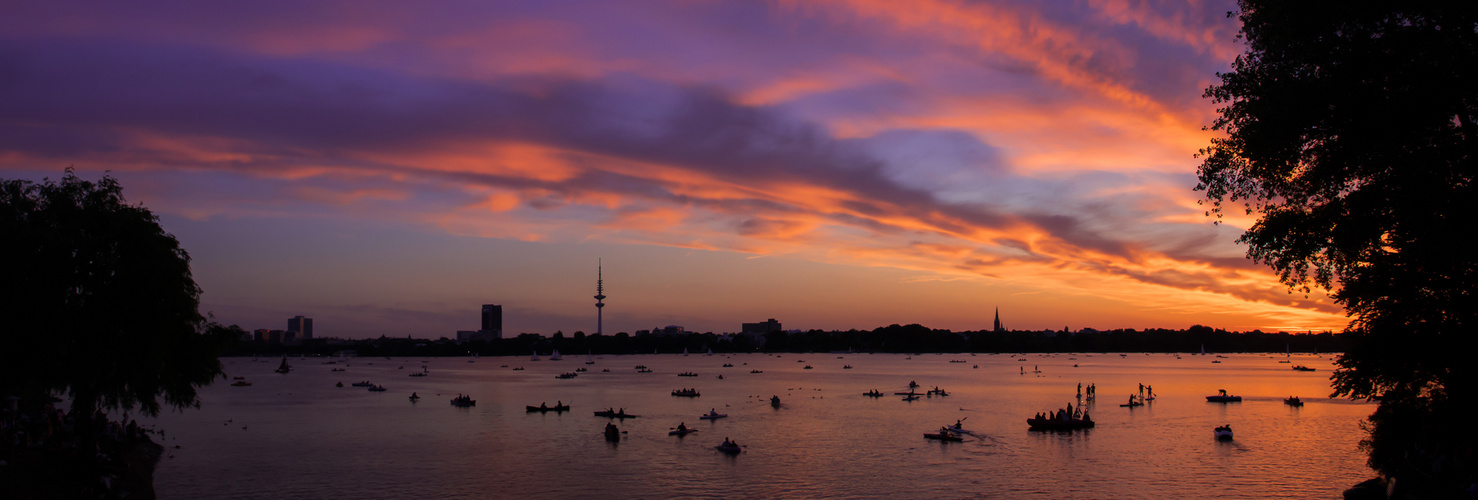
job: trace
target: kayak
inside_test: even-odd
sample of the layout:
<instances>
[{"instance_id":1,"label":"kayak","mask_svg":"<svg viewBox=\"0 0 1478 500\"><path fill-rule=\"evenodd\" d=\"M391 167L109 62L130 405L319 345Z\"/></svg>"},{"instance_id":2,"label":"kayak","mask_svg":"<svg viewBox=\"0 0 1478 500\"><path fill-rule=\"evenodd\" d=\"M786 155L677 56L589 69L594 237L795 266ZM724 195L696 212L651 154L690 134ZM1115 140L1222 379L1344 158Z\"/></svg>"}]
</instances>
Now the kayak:
<instances>
[{"instance_id":1,"label":"kayak","mask_svg":"<svg viewBox=\"0 0 1478 500\"><path fill-rule=\"evenodd\" d=\"M728 414L707 414L700 416L700 419L706 419L713 420L721 418L726 418Z\"/></svg>"},{"instance_id":2,"label":"kayak","mask_svg":"<svg viewBox=\"0 0 1478 500\"><path fill-rule=\"evenodd\" d=\"M674 430L670 431L668 435L671 436L675 435L680 437L695 432L699 431L696 429L684 429L680 430Z\"/></svg>"},{"instance_id":3,"label":"kayak","mask_svg":"<svg viewBox=\"0 0 1478 500\"><path fill-rule=\"evenodd\" d=\"M953 426L947 426L947 429L951 432L959 434L973 434L973 431L966 430L961 427L951 425Z\"/></svg>"},{"instance_id":4,"label":"kayak","mask_svg":"<svg viewBox=\"0 0 1478 500\"><path fill-rule=\"evenodd\" d=\"M639 416L635 415L615 412L605 411L596 411L593 416L601 417L614 418L618 418L622 419L627 418L636 418Z\"/></svg>"},{"instance_id":5,"label":"kayak","mask_svg":"<svg viewBox=\"0 0 1478 500\"><path fill-rule=\"evenodd\" d=\"M962 442L963 440L961 437L946 433L935 434L933 433L924 433L924 438L950 442Z\"/></svg>"},{"instance_id":6,"label":"kayak","mask_svg":"<svg viewBox=\"0 0 1478 500\"><path fill-rule=\"evenodd\" d=\"M570 410L570 406L566 405L553 407L537 406L530 406L526 405L526 412L564 412Z\"/></svg>"}]
</instances>

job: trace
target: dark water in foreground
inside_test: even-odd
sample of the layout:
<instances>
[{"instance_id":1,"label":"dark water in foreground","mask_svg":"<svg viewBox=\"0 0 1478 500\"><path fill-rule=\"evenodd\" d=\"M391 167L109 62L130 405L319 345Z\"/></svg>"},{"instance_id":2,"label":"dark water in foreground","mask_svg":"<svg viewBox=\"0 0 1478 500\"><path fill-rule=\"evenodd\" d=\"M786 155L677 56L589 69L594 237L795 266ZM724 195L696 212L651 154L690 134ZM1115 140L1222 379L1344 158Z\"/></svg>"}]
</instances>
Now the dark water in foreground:
<instances>
[{"instance_id":1,"label":"dark water in foreground","mask_svg":"<svg viewBox=\"0 0 1478 500\"><path fill-rule=\"evenodd\" d=\"M557 380L554 375L587 366L583 355L533 362L526 358L426 359L430 377L407 377L422 367L422 358L352 358L343 373L319 359L292 359L293 373L274 374L280 359L225 359L228 376L245 376L254 386L234 388L223 382L202 390L203 409L160 416L168 452L155 473L160 498L660 498L669 497L1110 498L1339 498L1342 490L1373 475L1358 449L1359 423L1375 406L1327 398L1330 358L1251 355L1203 356L1154 354L954 355L749 354L603 356L575 379ZM1073 402L1077 383L1097 383L1099 400L1088 407L1099 427L1072 433L1029 432L1025 418ZM621 407L642 417L616 423L627 434L618 444L607 443L600 434L607 420L591 413L607 407ZM976 434L959 444L924 440L922 434L961 418ZM950 390L951 395L904 402L890 393L905 390L909 380ZM1160 397L1140 409L1118 407L1143 382ZM525 413L525 404L571 402L569 413ZM727 436L745 445L747 451L731 458L712 449ZM1222 387L1245 398L1242 403L1207 403L1204 398ZM1217 443L1211 429L1231 423L1237 439ZM457 393L471 394L478 405L464 409L448 405ZM701 431L683 438L666 435L680 421ZM669 392L686 386L702 391L699 398L674 398ZM364 379L383 385L387 392L370 392L349 384ZM712 407L730 417L712 422L697 418ZM1301 395L1307 405L1296 409L1281 402L1288 395ZM860 395L873 387L890 394L878 400ZM1314 366L1316 372L1294 372L1290 364ZM780 410L767 404L770 395L782 397ZM637 364L648 365L655 373L635 373ZM407 401L412 390L424 398L417 404ZM687 370L699 377L676 377Z\"/></svg>"}]
</instances>

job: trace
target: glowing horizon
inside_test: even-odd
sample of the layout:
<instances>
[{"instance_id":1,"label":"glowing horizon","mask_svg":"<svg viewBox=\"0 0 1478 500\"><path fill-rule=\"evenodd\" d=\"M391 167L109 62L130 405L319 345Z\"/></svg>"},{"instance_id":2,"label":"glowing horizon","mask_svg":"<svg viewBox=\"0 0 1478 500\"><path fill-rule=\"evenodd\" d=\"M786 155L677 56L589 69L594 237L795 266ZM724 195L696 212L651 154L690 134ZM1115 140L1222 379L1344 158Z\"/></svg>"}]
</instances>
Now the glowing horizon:
<instances>
[{"instance_id":1,"label":"glowing horizon","mask_svg":"<svg viewBox=\"0 0 1478 500\"><path fill-rule=\"evenodd\" d=\"M71 165L85 178L112 171L131 201L146 203L191 254L205 310L225 324L278 329L295 314L314 317L318 336L444 335L475 328L481 303L504 304L505 334L595 331L595 261L604 256L608 333L679 324L696 331L737 332L740 323L776 318L787 328L841 330L913 323L959 331L988 329L996 305L1015 329L1215 328L1274 331L1341 330L1348 319L1325 294L1295 295L1233 242L1252 219L1238 216L1212 226L1194 192L1197 149L1208 144L1215 106L1200 94L1240 51L1231 1L1152 6L1129 2L1075 3L832 0L819 2L524 3L413 6L395 3L270 2L239 5L20 4L0 24L0 59L10 71L0 83L0 177L40 179Z\"/></svg>"}]
</instances>

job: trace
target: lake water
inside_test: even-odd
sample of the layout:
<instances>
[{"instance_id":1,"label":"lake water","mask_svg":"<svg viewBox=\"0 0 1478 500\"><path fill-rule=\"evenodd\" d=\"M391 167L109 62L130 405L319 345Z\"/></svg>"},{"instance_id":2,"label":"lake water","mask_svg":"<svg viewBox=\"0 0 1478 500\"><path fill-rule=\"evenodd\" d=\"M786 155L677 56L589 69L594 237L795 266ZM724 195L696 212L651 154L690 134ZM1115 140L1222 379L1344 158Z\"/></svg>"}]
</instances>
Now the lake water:
<instances>
[{"instance_id":1,"label":"lake water","mask_svg":"<svg viewBox=\"0 0 1478 500\"><path fill-rule=\"evenodd\" d=\"M582 354L555 361L520 358L355 358L330 366L322 358L290 359L292 374L273 373L281 359L223 359L229 376L244 376L255 385L235 388L223 382L202 389L202 408L158 417L168 451L154 475L160 498L671 498L675 497L776 498L855 497L942 498L1339 498L1342 490L1373 476L1357 446L1361 422L1375 405L1328 399L1332 357L1296 356L1245 354L1214 356L1127 354L986 355L790 354L598 356L590 366ZM1025 418L1073 403L1079 382L1097 384L1099 400L1088 408L1098 427L1069 433L1028 431ZM615 406L642 417L616 423L626 434L618 444L604 441L601 432L608 420L591 412ZM934 442L921 436L959 418L974 435L959 443ZM950 395L905 402L894 395L912 381L949 390ZM1140 383L1151 385L1158 398L1143 408L1119 408ZM525 413L525 406L560 400L574 406L569 413ZM1207 403L1204 397L1224 388L1245 398L1242 403ZM728 436L746 447L737 457L721 454L713 448ZM1226 423L1236 431L1233 442L1215 442L1211 429ZM475 408L453 408L448 400L460 393L477 399ZM679 439L666 433L681 421L701 431ZM701 398L672 397L673 388L696 387ZM370 380L390 390L373 393L350 383ZM730 417L711 422L697 418L713 407ZM564 381L553 376L586 366L590 371ZM1281 400L1299 394L1307 405L1294 409ZM880 398L863 397L862 392L876 388L890 395ZM1317 368L1315 372L1292 371L1294 363ZM768 405L771 394L782 398L781 409ZM654 373L636 373L635 365L647 365ZM410 378L425 365L431 375Z\"/></svg>"}]
</instances>

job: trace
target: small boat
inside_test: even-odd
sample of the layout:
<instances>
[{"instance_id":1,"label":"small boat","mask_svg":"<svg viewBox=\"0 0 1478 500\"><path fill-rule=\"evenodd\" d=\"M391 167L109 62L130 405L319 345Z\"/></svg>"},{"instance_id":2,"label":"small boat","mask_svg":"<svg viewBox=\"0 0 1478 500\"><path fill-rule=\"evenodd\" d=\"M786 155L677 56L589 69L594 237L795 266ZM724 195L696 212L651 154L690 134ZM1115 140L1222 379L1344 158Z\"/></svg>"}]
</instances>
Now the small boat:
<instances>
[{"instance_id":1,"label":"small boat","mask_svg":"<svg viewBox=\"0 0 1478 500\"><path fill-rule=\"evenodd\" d=\"M1242 397L1240 396L1229 395L1225 389L1220 389L1218 395L1206 396L1207 402L1242 402Z\"/></svg>"},{"instance_id":2,"label":"small boat","mask_svg":"<svg viewBox=\"0 0 1478 500\"><path fill-rule=\"evenodd\" d=\"M537 351L534 351L531 356L530 360L533 361L539 361L540 359L537 353Z\"/></svg>"},{"instance_id":3,"label":"small boat","mask_svg":"<svg viewBox=\"0 0 1478 500\"><path fill-rule=\"evenodd\" d=\"M593 353L588 352L586 364L589 365L595 364L595 362L593 358Z\"/></svg>"},{"instance_id":4,"label":"small boat","mask_svg":"<svg viewBox=\"0 0 1478 500\"><path fill-rule=\"evenodd\" d=\"M520 367L516 367L511 369L513 371L521 371L525 370L525 368L521 366Z\"/></svg>"},{"instance_id":5,"label":"small boat","mask_svg":"<svg viewBox=\"0 0 1478 500\"><path fill-rule=\"evenodd\" d=\"M416 372L418 373L413 373L408 376L412 377L424 377L428 375L427 373L423 372Z\"/></svg>"},{"instance_id":6,"label":"small boat","mask_svg":"<svg viewBox=\"0 0 1478 500\"><path fill-rule=\"evenodd\" d=\"M761 370L756 369L752 369L750 373L753 374L759 374L764 372Z\"/></svg>"},{"instance_id":7,"label":"small boat","mask_svg":"<svg viewBox=\"0 0 1478 500\"><path fill-rule=\"evenodd\" d=\"M279 367L275 371L276 373L285 374L290 372L291 368L288 363L286 355L284 356Z\"/></svg>"},{"instance_id":8,"label":"small boat","mask_svg":"<svg viewBox=\"0 0 1478 500\"><path fill-rule=\"evenodd\" d=\"M1303 365L1296 365L1292 367L1293 370L1297 371L1312 372L1317 370Z\"/></svg>"},{"instance_id":9,"label":"small boat","mask_svg":"<svg viewBox=\"0 0 1478 500\"><path fill-rule=\"evenodd\" d=\"M731 443L721 444L715 447L715 449L723 453L731 455L737 455L743 451L739 445Z\"/></svg>"},{"instance_id":10,"label":"small boat","mask_svg":"<svg viewBox=\"0 0 1478 500\"><path fill-rule=\"evenodd\" d=\"M644 368L642 368L637 370L638 373L651 373L654 372L650 369Z\"/></svg>"},{"instance_id":11,"label":"small boat","mask_svg":"<svg viewBox=\"0 0 1478 500\"><path fill-rule=\"evenodd\" d=\"M459 396L450 400L450 405L458 407L468 407L475 406L476 401L465 395L459 395Z\"/></svg>"},{"instance_id":12,"label":"small boat","mask_svg":"<svg viewBox=\"0 0 1478 500\"><path fill-rule=\"evenodd\" d=\"M340 372L347 371L343 368L333 368L332 367L331 372Z\"/></svg>"},{"instance_id":13,"label":"small boat","mask_svg":"<svg viewBox=\"0 0 1478 500\"><path fill-rule=\"evenodd\" d=\"M920 396L916 395L909 395L902 398L902 401L906 401L906 402L920 399Z\"/></svg>"},{"instance_id":14,"label":"small boat","mask_svg":"<svg viewBox=\"0 0 1478 500\"><path fill-rule=\"evenodd\" d=\"M686 388L684 389L676 389L672 391L671 395L678 397L699 397L702 395L695 389Z\"/></svg>"},{"instance_id":15,"label":"small boat","mask_svg":"<svg viewBox=\"0 0 1478 500\"><path fill-rule=\"evenodd\" d=\"M677 375L677 376L682 377L697 377L698 375L697 373L691 372L682 372Z\"/></svg>"},{"instance_id":16,"label":"small boat","mask_svg":"<svg viewBox=\"0 0 1478 500\"><path fill-rule=\"evenodd\" d=\"M413 392L413 393L410 397L409 395L409 399L411 402L415 402L422 398L417 394Z\"/></svg>"},{"instance_id":17,"label":"small boat","mask_svg":"<svg viewBox=\"0 0 1478 500\"><path fill-rule=\"evenodd\" d=\"M1143 406L1146 404L1138 401L1134 401L1129 403L1118 405L1121 407L1127 407L1131 408Z\"/></svg>"},{"instance_id":18,"label":"small boat","mask_svg":"<svg viewBox=\"0 0 1478 500\"><path fill-rule=\"evenodd\" d=\"M1283 401L1287 405L1296 407L1300 407L1304 405L1300 398L1296 396L1291 396Z\"/></svg>"},{"instance_id":19,"label":"small boat","mask_svg":"<svg viewBox=\"0 0 1478 500\"><path fill-rule=\"evenodd\" d=\"M578 376L578 374L573 372L567 372L556 376L557 379L570 379L574 378Z\"/></svg>"},{"instance_id":20,"label":"small boat","mask_svg":"<svg viewBox=\"0 0 1478 500\"><path fill-rule=\"evenodd\" d=\"M851 365L844 365L843 369L853 369L853 366Z\"/></svg>"},{"instance_id":21,"label":"small boat","mask_svg":"<svg viewBox=\"0 0 1478 500\"><path fill-rule=\"evenodd\" d=\"M713 420L727 417L727 414L720 414L713 410L712 410L707 414L700 416L700 419Z\"/></svg>"},{"instance_id":22,"label":"small boat","mask_svg":"<svg viewBox=\"0 0 1478 500\"><path fill-rule=\"evenodd\" d=\"M575 369L575 372L579 373L588 372L588 368L582 367Z\"/></svg>"},{"instance_id":23,"label":"small boat","mask_svg":"<svg viewBox=\"0 0 1478 500\"><path fill-rule=\"evenodd\" d=\"M698 429L686 428L679 428L674 430L673 430L668 433L669 436L674 436L682 437L686 435L691 433L698 432Z\"/></svg>"},{"instance_id":24,"label":"small boat","mask_svg":"<svg viewBox=\"0 0 1478 500\"><path fill-rule=\"evenodd\" d=\"M919 387L919 383L918 385L916 381L911 381L908 386L911 390L912 389Z\"/></svg>"},{"instance_id":25,"label":"small boat","mask_svg":"<svg viewBox=\"0 0 1478 500\"><path fill-rule=\"evenodd\" d=\"M232 380L244 380L247 378L243 376L236 376L232 378L234 379Z\"/></svg>"},{"instance_id":26,"label":"small boat","mask_svg":"<svg viewBox=\"0 0 1478 500\"><path fill-rule=\"evenodd\" d=\"M781 405L780 399L779 399L777 394L770 399L771 406L778 409Z\"/></svg>"},{"instance_id":27,"label":"small boat","mask_svg":"<svg viewBox=\"0 0 1478 500\"><path fill-rule=\"evenodd\" d=\"M863 393L864 396L877 398L885 395L876 389L875 389L868 392Z\"/></svg>"},{"instance_id":28,"label":"small boat","mask_svg":"<svg viewBox=\"0 0 1478 500\"><path fill-rule=\"evenodd\" d=\"M371 387L368 390L372 392L384 392L388 390L385 387L378 385Z\"/></svg>"},{"instance_id":29,"label":"small boat","mask_svg":"<svg viewBox=\"0 0 1478 500\"><path fill-rule=\"evenodd\" d=\"M1221 441L1229 441L1233 440L1233 432L1229 425L1214 428L1214 435L1216 440Z\"/></svg>"},{"instance_id":30,"label":"small boat","mask_svg":"<svg viewBox=\"0 0 1478 500\"><path fill-rule=\"evenodd\" d=\"M605 440L612 442L618 442L620 439L620 430L612 423L608 423L604 429L603 433Z\"/></svg>"},{"instance_id":31,"label":"small boat","mask_svg":"<svg viewBox=\"0 0 1478 500\"><path fill-rule=\"evenodd\" d=\"M1082 429L1086 429L1095 427L1094 421L1085 419L1072 419L1066 420L1046 418L1032 418L1027 420L1030 430L1047 431L1058 431Z\"/></svg>"},{"instance_id":32,"label":"small boat","mask_svg":"<svg viewBox=\"0 0 1478 500\"><path fill-rule=\"evenodd\" d=\"M922 435L927 439L937 440L947 442L962 442L963 438L947 432L942 432L940 433L926 433Z\"/></svg>"},{"instance_id":33,"label":"small boat","mask_svg":"<svg viewBox=\"0 0 1478 500\"><path fill-rule=\"evenodd\" d=\"M357 387L372 387L374 384L369 381L363 381L359 382L355 382L350 385Z\"/></svg>"},{"instance_id":34,"label":"small boat","mask_svg":"<svg viewBox=\"0 0 1478 500\"><path fill-rule=\"evenodd\" d=\"M542 404L539 406L526 405L526 412L537 412L541 413L552 412L560 413L571 410L569 405L556 404L558 405L551 407Z\"/></svg>"},{"instance_id":35,"label":"small boat","mask_svg":"<svg viewBox=\"0 0 1478 500\"><path fill-rule=\"evenodd\" d=\"M253 384L244 380L238 380L229 385L239 387L247 386L251 386Z\"/></svg>"},{"instance_id":36,"label":"small boat","mask_svg":"<svg viewBox=\"0 0 1478 500\"><path fill-rule=\"evenodd\" d=\"M601 417L622 419L629 418L638 418L638 415L626 414L623 409L620 411L598 411L594 412L594 416Z\"/></svg>"},{"instance_id":37,"label":"small boat","mask_svg":"<svg viewBox=\"0 0 1478 500\"><path fill-rule=\"evenodd\" d=\"M342 382L338 382L337 384L336 382L336 387L342 388L343 386Z\"/></svg>"},{"instance_id":38,"label":"small boat","mask_svg":"<svg viewBox=\"0 0 1478 500\"><path fill-rule=\"evenodd\" d=\"M957 425L950 425L945 427L949 432L957 434L973 434L973 431L965 430L960 425L956 424Z\"/></svg>"},{"instance_id":39,"label":"small boat","mask_svg":"<svg viewBox=\"0 0 1478 500\"><path fill-rule=\"evenodd\" d=\"M909 391L907 392L895 392L894 395L907 396L920 396L925 394Z\"/></svg>"},{"instance_id":40,"label":"small boat","mask_svg":"<svg viewBox=\"0 0 1478 500\"><path fill-rule=\"evenodd\" d=\"M735 366L731 363L725 363L721 366L724 367L732 367Z\"/></svg>"},{"instance_id":41,"label":"small boat","mask_svg":"<svg viewBox=\"0 0 1478 500\"><path fill-rule=\"evenodd\" d=\"M558 350L554 349L549 357L549 361L558 361L562 359L560 354Z\"/></svg>"}]
</instances>

